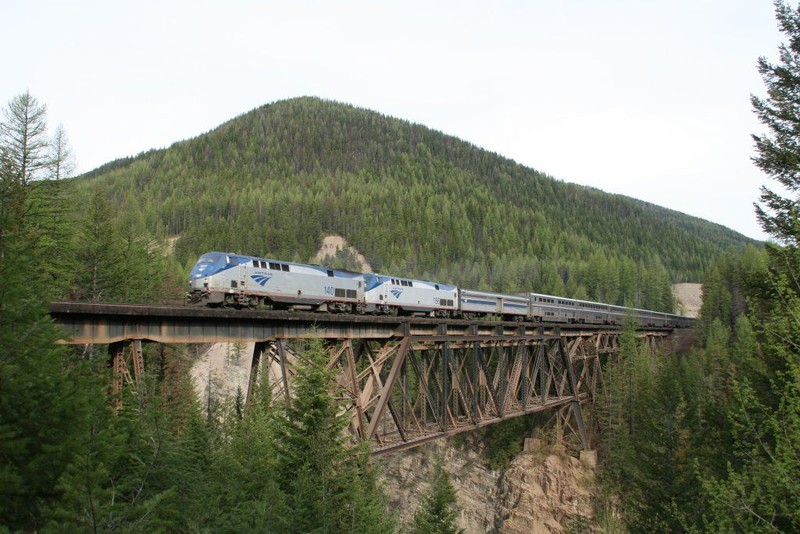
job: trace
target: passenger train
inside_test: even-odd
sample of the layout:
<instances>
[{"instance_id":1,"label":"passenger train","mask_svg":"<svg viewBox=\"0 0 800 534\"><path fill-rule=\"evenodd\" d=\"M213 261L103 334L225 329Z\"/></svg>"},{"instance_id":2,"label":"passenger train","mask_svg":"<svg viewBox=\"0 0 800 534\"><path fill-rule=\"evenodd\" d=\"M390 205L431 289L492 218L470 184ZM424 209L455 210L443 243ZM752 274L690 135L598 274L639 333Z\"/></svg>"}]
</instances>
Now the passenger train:
<instances>
[{"instance_id":1,"label":"passenger train","mask_svg":"<svg viewBox=\"0 0 800 534\"><path fill-rule=\"evenodd\" d=\"M315 265L218 252L209 252L201 256L190 274L188 302L213 306L250 307L270 306L274 309L291 309L335 313L414 315L471 319L478 318L499 318L510 321L534 321L620 325L628 315L643 325L658 327L690 327L694 319L671 314L535 293L514 295L464 289L451 285L371 273L358 273Z\"/></svg>"}]
</instances>

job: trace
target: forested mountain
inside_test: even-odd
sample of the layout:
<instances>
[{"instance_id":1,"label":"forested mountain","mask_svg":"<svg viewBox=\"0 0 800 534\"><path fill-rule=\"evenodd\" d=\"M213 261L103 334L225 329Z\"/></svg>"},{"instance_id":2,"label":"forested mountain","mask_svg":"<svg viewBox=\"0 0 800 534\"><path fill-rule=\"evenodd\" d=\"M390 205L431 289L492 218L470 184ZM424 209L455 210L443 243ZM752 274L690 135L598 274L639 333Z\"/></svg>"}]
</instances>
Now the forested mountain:
<instances>
[{"instance_id":1,"label":"forested mountain","mask_svg":"<svg viewBox=\"0 0 800 534\"><path fill-rule=\"evenodd\" d=\"M499 291L534 290L661 309L671 308L670 281L699 281L705 268L725 250L745 244L750 240L724 227L629 198L562 182L438 131L347 105L313 98L297 98L260 107L191 140L105 165L77 179L77 194L87 197L99 190L135 226L149 233L180 236L175 250L182 265L192 264L200 253L211 249L305 261L311 259L323 234L340 234L364 254L376 270Z\"/></svg>"}]
</instances>

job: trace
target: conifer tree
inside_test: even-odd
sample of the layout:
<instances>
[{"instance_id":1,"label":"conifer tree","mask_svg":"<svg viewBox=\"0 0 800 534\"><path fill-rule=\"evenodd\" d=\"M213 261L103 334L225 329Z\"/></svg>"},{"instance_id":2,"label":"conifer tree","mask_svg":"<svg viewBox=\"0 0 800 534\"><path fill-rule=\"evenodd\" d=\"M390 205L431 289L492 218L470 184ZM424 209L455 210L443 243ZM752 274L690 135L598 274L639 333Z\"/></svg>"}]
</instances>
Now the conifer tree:
<instances>
[{"instance_id":1,"label":"conifer tree","mask_svg":"<svg viewBox=\"0 0 800 534\"><path fill-rule=\"evenodd\" d=\"M781 0L776 0L775 5L778 27L788 40L779 46L779 63L773 64L765 56L758 59L758 70L766 86L768 97L764 99L752 95L751 101L756 114L761 123L769 129L769 135L753 135L757 151L754 161L765 173L778 182L783 189L795 195L800 188L800 136L796 133L800 122L800 94L797 89L800 82L800 11ZM797 197L785 197L763 185L761 192L761 205L756 206L757 217L765 230L782 244L796 246L800 237L800 214Z\"/></svg>"},{"instance_id":2,"label":"conifer tree","mask_svg":"<svg viewBox=\"0 0 800 534\"><path fill-rule=\"evenodd\" d=\"M27 186L33 181L43 176L50 163L49 153L50 141L47 135L46 118L47 114L46 105L40 104L36 98L27 91L12 99L3 111L3 116L0 122L0 144L4 153L4 173L23 186Z\"/></svg>"},{"instance_id":3,"label":"conifer tree","mask_svg":"<svg viewBox=\"0 0 800 534\"><path fill-rule=\"evenodd\" d=\"M263 373L260 381L250 393L251 401L239 417L236 406L227 405L221 424L212 431L215 436L213 458L210 467L205 499L194 506L197 511L195 522L200 526L221 532L243 532L247 531L288 532L291 523L285 495L278 486L276 474L277 464L273 423L272 391Z\"/></svg>"},{"instance_id":4,"label":"conifer tree","mask_svg":"<svg viewBox=\"0 0 800 534\"><path fill-rule=\"evenodd\" d=\"M14 530L36 531L42 527L45 511L61 496L55 485L66 467L76 445L76 434L83 427L86 410L86 384L81 374L70 369L67 350L55 344L62 335L47 315L46 294L29 274L35 272L41 259L37 254L37 234L27 217L28 190L20 176L19 161L12 161L15 152L0 144L0 460L0 523Z\"/></svg>"},{"instance_id":5,"label":"conifer tree","mask_svg":"<svg viewBox=\"0 0 800 534\"><path fill-rule=\"evenodd\" d=\"M768 269L764 280L752 286L754 308L748 316L756 334L754 343L747 324L737 323L733 355L740 372L732 379L729 389L731 399L728 414L732 435L732 446L726 473L703 479L704 488L710 497L706 522L709 529L719 531L798 531L800 527L800 494L797 482L800 453L800 359L797 348L800 344L800 248L800 216L797 194L800 187L800 54L800 9L780 0L775 1L777 24L788 40L780 46L780 62L774 65L762 57L757 65L767 89L767 99L751 98L758 119L771 131L768 136L754 135L757 152L754 162L789 194L788 198L766 187L762 187L761 204L755 207L762 228L778 242L768 246Z\"/></svg>"},{"instance_id":6,"label":"conifer tree","mask_svg":"<svg viewBox=\"0 0 800 534\"><path fill-rule=\"evenodd\" d=\"M60 181L72 177L76 167L75 157L69 142L69 138L63 125L59 124L53 134L50 145L50 152L48 160L48 169L47 178L56 181Z\"/></svg>"},{"instance_id":7,"label":"conifer tree","mask_svg":"<svg viewBox=\"0 0 800 534\"><path fill-rule=\"evenodd\" d=\"M436 455L431 476L431 485L428 491L422 495L413 519L412 532L416 534L455 534L463 532L457 525L457 494L444 467L441 455Z\"/></svg>"},{"instance_id":8,"label":"conifer tree","mask_svg":"<svg viewBox=\"0 0 800 534\"><path fill-rule=\"evenodd\" d=\"M351 447L345 432L348 420L333 395L332 371L326 368L328 356L320 339L314 339L306 343L301 362L294 377L294 398L283 406L275 419L276 475L279 487L286 496L288 531L351 532L387 532L393 527L393 518L386 514L386 501L376 479L376 474L369 462L369 451L365 446Z\"/></svg>"}]
</instances>

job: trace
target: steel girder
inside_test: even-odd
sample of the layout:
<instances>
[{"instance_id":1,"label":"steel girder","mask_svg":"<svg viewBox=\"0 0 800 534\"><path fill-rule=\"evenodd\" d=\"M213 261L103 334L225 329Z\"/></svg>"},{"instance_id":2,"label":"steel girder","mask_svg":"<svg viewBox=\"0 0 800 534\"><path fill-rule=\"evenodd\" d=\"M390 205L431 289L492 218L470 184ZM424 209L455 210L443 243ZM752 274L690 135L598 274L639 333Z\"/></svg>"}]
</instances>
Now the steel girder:
<instances>
[{"instance_id":1,"label":"steel girder","mask_svg":"<svg viewBox=\"0 0 800 534\"><path fill-rule=\"evenodd\" d=\"M386 339L325 339L330 355L328 367L334 370L334 389L343 409L350 417L349 431L354 442L369 441L377 454L409 448L434 439L493 424L502 420L552 409L558 435L574 447L586 449L591 447L590 425L585 425L581 406L595 401L603 386L601 363L607 355L618 353L620 332L605 329L596 331L521 327L514 332L508 329L460 331L451 335L445 327L437 334L410 330ZM251 399L254 385L261 375L271 384L273 396L290 403L293 395L292 385L298 357L289 347L285 338L256 342L254 350L247 399ZM140 388L144 370L141 339L109 344L113 395L118 406L123 386ZM652 352L667 335L662 331L643 331L636 334Z\"/></svg>"},{"instance_id":2,"label":"steel girder","mask_svg":"<svg viewBox=\"0 0 800 534\"><path fill-rule=\"evenodd\" d=\"M369 441L377 454L400 450L438 438L489 425L508 418L555 409L563 428L574 429L581 448L590 448L590 439L583 421L581 404L594 402L602 384L601 358L619 351L619 332L562 332L557 329L534 333L520 329L516 335L408 335L381 340L369 339L328 340L330 356L328 367L335 370L333 387L350 419L349 430L354 441ZM276 396L291 400L291 385L296 358L281 340L256 343L251 378L253 384L259 371L268 372ZM640 334L651 349L664 334L645 332Z\"/></svg>"}]
</instances>

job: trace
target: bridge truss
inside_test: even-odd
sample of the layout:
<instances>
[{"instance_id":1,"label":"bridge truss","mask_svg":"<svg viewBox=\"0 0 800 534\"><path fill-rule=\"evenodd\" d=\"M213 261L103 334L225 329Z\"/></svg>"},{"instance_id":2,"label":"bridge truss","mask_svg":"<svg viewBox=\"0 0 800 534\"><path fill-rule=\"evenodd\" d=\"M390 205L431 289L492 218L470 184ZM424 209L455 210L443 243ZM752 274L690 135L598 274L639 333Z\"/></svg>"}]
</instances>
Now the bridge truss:
<instances>
[{"instance_id":1,"label":"bridge truss","mask_svg":"<svg viewBox=\"0 0 800 534\"><path fill-rule=\"evenodd\" d=\"M355 441L370 441L376 453L400 450L434 439L493 424L502 420L537 412L554 411L561 429L573 430L571 436L579 439L578 448L590 448L590 437L584 425L581 404L595 403L602 381L601 359L619 350L619 331L563 330L558 327L538 327L534 333L521 326L517 332L506 335L480 335L476 332L430 335L411 335L384 340L350 339L328 341L329 360L328 367L335 370L335 391L350 416L349 429ZM288 348L286 339L258 342L254 349L250 389L262 371L269 373L276 397L291 401L293 370L300 356ZM639 334L653 348L666 334L654 332Z\"/></svg>"},{"instance_id":2,"label":"bridge truss","mask_svg":"<svg viewBox=\"0 0 800 534\"><path fill-rule=\"evenodd\" d=\"M581 407L596 402L602 383L602 361L619 350L620 328L600 325L567 325L352 316L327 316L282 312L193 311L189 308L133 310L119 306L106 309L74 304L60 308L56 302L50 313L71 335L70 343L109 343L115 392L127 384L135 387L143 372L142 341L173 342L254 341L248 398L259 376L268 376L275 397L291 403L295 370L303 357L296 340L313 337L322 338L330 356L328 366L333 371L335 392L350 418L349 430L354 441L368 441L377 454L405 449L427 441L490 425L502 420L538 412L551 411L559 428L580 450L592 447ZM644 329L637 334L652 350L671 333L667 329Z\"/></svg>"}]
</instances>

